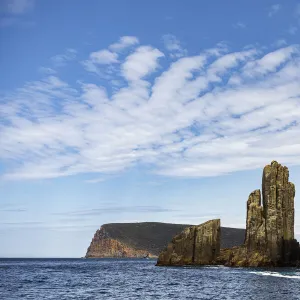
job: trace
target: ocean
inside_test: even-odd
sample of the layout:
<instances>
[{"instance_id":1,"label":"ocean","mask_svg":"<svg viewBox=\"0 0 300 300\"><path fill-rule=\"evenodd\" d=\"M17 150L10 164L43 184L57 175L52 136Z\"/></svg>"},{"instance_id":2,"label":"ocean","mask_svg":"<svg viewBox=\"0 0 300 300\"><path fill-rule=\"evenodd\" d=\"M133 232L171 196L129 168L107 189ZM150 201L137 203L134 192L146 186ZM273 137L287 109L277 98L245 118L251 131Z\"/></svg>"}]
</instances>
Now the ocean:
<instances>
[{"instance_id":1,"label":"ocean","mask_svg":"<svg viewBox=\"0 0 300 300\"><path fill-rule=\"evenodd\" d=\"M230 268L221 266L203 267L155 267L156 260L126 259L0 259L0 299L10 300L19 299L139 299L243 299L272 299L289 300L300 299L300 269L274 269L270 270L262 269Z\"/></svg>"}]
</instances>

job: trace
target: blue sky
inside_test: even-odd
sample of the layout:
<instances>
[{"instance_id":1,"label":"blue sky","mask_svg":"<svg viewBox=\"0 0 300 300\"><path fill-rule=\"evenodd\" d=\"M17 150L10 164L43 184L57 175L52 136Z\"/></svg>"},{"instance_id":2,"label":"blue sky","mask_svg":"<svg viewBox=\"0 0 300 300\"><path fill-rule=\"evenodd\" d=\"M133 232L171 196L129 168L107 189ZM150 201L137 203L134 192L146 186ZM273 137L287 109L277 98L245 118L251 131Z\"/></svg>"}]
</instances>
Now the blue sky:
<instances>
[{"instance_id":1,"label":"blue sky","mask_svg":"<svg viewBox=\"0 0 300 300\"><path fill-rule=\"evenodd\" d=\"M275 159L289 167L291 181L300 187L300 84L300 1L129 1L97 1L3 0L0 5L0 66L1 70L0 95L0 257L76 257L83 256L95 231L101 224L112 222L154 221L197 224L219 216L223 226L245 227L246 202L250 191L260 188L262 168ZM296 233L300 238L300 202L296 192Z\"/></svg>"}]
</instances>

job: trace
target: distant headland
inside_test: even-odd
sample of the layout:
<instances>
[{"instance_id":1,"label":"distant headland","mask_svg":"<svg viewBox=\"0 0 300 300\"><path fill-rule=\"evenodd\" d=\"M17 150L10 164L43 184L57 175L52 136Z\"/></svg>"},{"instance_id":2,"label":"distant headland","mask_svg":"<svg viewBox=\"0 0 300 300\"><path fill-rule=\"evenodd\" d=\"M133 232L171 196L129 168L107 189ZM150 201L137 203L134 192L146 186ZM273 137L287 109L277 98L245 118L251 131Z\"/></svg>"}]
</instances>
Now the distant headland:
<instances>
[{"instance_id":1,"label":"distant headland","mask_svg":"<svg viewBox=\"0 0 300 300\"><path fill-rule=\"evenodd\" d=\"M90 245L87 250L85 257L88 258L143 258L147 257L152 258L157 258L159 254L167 245L172 238L186 228L188 228L193 225L183 224L174 224L154 222L143 222L139 223L114 223L101 225L101 228L96 231ZM222 227L222 237L220 241L222 248L226 248L240 245L244 242L245 230L241 229Z\"/></svg>"}]
</instances>

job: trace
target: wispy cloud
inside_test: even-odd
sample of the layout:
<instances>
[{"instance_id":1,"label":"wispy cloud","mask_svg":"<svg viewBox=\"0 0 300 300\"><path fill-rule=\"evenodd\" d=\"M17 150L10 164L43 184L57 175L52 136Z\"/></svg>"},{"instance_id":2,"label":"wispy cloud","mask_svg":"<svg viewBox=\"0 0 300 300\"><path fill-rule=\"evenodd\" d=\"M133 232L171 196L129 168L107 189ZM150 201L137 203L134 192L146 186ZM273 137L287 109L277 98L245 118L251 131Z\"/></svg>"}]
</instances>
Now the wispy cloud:
<instances>
[{"instance_id":1,"label":"wispy cloud","mask_svg":"<svg viewBox=\"0 0 300 300\"><path fill-rule=\"evenodd\" d=\"M18 25L16 26L25 27L30 27L36 24L32 21L25 18L24 15L29 12L33 10L35 2L34 0L2 0L0 3L0 11L6 15L0 19L0 27L8 27Z\"/></svg>"},{"instance_id":2,"label":"wispy cloud","mask_svg":"<svg viewBox=\"0 0 300 300\"><path fill-rule=\"evenodd\" d=\"M40 67L39 70L40 73L48 75L52 75L57 73L56 70L53 69L48 67Z\"/></svg>"},{"instance_id":3,"label":"wispy cloud","mask_svg":"<svg viewBox=\"0 0 300 300\"><path fill-rule=\"evenodd\" d=\"M164 56L162 52L155 48L148 46L141 46L133 53L128 56L122 66L122 71L123 75L129 82L133 81L137 81L142 85L141 89L145 83L140 81L143 77L156 70L158 66L158 59Z\"/></svg>"},{"instance_id":4,"label":"wispy cloud","mask_svg":"<svg viewBox=\"0 0 300 300\"><path fill-rule=\"evenodd\" d=\"M18 15L26 13L31 10L33 9L35 1L33 0L2 0L1 5L0 3L1 10L6 12L12 14Z\"/></svg>"},{"instance_id":5,"label":"wispy cloud","mask_svg":"<svg viewBox=\"0 0 300 300\"><path fill-rule=\"evenodd\" d=\"M19 226L25 226L29 225L27 226L38 225L43 224L43 222L33 221L24 221L22 222L0 222L0 225L16 226L18 227Z\"/></svg>"},{"instance_id":6,"label":"wispy cloud","mask_svg":"<svg viewBox=\"0 0 300 300\"><path fill-rule=\"evenodd\" d=\"M291 25L288 30L288 33L291 35L295 35L297 33L298 29L296 26Z\"/></svg>"},{"instance_id":7,"label":"wispy cloud","mask_svg":"<svg viewBox=\"0 0 300 300\"><path fill-rule=\"evenodd\" d=\"M111 45L109 47L110 50L117 52L129 47L132 46L139 44L139 41L137 37L133 36L124 36L120 38L118 42Z\"/></svg>"},{"instance_id":8,"label":"wispy cloud","mask_svg":"<svg viewBox=\"0 0 300 300\"><path fill-rule=\"evenodd\" d=\"M298 4L297 5L295 11L295 13L296 17L300 18L300 3Z\"/></svg>"},{"instance_id":9,"label":"wispy cloud","mask_svg":"<svg viewBox=\"0 0 300 300\"><path fill-rule=\"evenodd\" d=\"M282 47L287 45L287 43L285 39L278 39L273 45L273 46L278 47Z\"/></svg>"},{"instance_id":10,"label":"wispy cloud","mask_svg":"<svg viewBox=\"0 0 300 300\"><path fill-rule=\"evenodd\" d=\"M76 58L77 52L75 49L69 48L63 54L59 54L52 57L51 58L52 63L53 61L54 66L58 67L63 66L68 62L73 60Z\"/></svg>"},{"instance_id":11,"label":"wispy cloud","mask_svg":"<svg viewBox=\"0 0 300 300\"><path fill-rule=\"evenodd\" d=\"M118 59L120 52L125 49L139 44L138 38L133 36L122 36L117 43L114 43L108 46L108 49L102 49L98 51L92 52L87 60L83 61L82 64L86 70L86 71L98 74L100 76L107 78L112 78L108 73L115 73L116 69L112 65L119 63ZM108 67L105 70L104 66Z\"/></svg>"},{"instance_id":12,"label":"wispy cloud","mask_svg":"<svg viewBox=\"0 0 300 300\"><path fill-rule=\"evenodd\" d=\"M299 45L280 47L270 52L263 48L252 48L234 52L222 44L210 49L205 49L197 55L179 58L163 70L159 62L169 63L166 58L169 53L151 46L138 45L130 54L118 55L118 61L113 79L123 81L110 95L104 85L86 82L74 87L54 76L27 83L22 87L4 96L0 102L0 158L7 170L2 178L11 179L51 178L84 173L95 173L95 180L109 174L115 174L138 165L146 167L152 172L166 176L203 177L221 175L236 171L261 168L269 161L276 159L288 165L300 164L300 115L299 100L300 58Z\"/></svg>"},{"instance_id":13,"label":"wispy cloud","mask_svg":"<svg viewBox=\"0 0 300 300\"><path fill-rule=\"evenodd\" d=\"M23 207L25 206L14 205L7 203L8 204L2 203L4 204L0 205L0 213L3 212L7 213L8 212L15 213L28 211Z\"/></svg>"},{"instance_id":14,"label":"wispy cloud","mask_svg":"<svg viewBox=\"0 0 300 300\"><path fill-rule=\"evenodd\" d=\"M134 213L154 213L169 212L173 212L177 210L175 210L166 208L158 206L134 206L130 207L128 206L116 206L114 207L106 207L98 208L83 210L69 212L63 213L55 213L55 215L77 216L94 216L106 214L111 214Z\"/></svg>"},{"instance_id":15,"label":"wispy cloud","mask_svg":"<svg viewBox=\"0 0 300 300\"><path fill-rule=\"evenodd\" d=\"M246 28L246 24L242 22L238 22L232 26L235 28L238 29L245 29Z\"/></svg>"},{"instance_id":16,"label":"wispy cloud","mask_svg":"<svg viewBox=\"0 0 300 300\"><path fill-rule=\"evenodd\" d=\"M90 184L97 183L98 183L106 181L116 177L116 174L112 175L113 174L103 174L99 177L98 175L98 177L85 180L86 183L92 183Z\"/></svg>"},{"instance_id":17,"label":"wispy cloud","mask_svg":"<svg viewBox=\"0 0 300 300\"><path fill-rule=\"evenodd\" d=\"M166 49L170 52L170 56L173 58L179 58L184 56L187 55L187 50L182 47L180 42L176 37L176 36L169 34L167 34L163 36L163 38L164 44Z\"/></svg>"},{"instance_id":18,"label":"wispy cloud","mask_svg":"<svg viewBox=\"0 0 300 300\"><path fill-rule=\"evenodd\" d=\"M9 208L5 209L0 209L0 212L11 212L15 213L16 212L25 212L26 210L27 209L15 208Z\"/></svg>"},{"instance_id":19,"label":"wispy cloud","mask_svg":"<svg viewBox=\"0 0 300 300\"><path fill-rule=\"evenodd\" d=\"M281 5L279 4L275 4L271 6L269 12L268 11L268 16L271 17L278 13L278 12L281 8Z\"/></svg>"}]
</instances>

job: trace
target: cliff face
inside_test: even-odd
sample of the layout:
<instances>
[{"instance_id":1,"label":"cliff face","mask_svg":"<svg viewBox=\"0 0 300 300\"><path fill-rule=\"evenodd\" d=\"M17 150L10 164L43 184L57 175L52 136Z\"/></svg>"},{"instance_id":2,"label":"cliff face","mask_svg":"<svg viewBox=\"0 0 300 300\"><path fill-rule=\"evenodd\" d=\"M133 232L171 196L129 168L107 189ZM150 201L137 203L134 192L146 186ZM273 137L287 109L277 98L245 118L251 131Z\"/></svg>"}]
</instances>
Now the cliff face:
<instances>
[{"instance_id":1,"label":"cliff face","mask_svg":"<svg viewBox=\"0 0 300 300\"><path fill-rule=\"evenodd\" d=\"M262 198L260 190L256 190L250 194L247 203L247 209L246 230L244 244L241 246L223 249L219 250L218 245L219 232L216 226L209 230L206 226L209 224L216 224L216 220L210 221L201 225L189 228L173 239L166 250L161 253L158 260L158 265L208 264L223 264L229 266L251 267L268 266L293 266L300 265L300 249L299 244L294 238L294 207L295 187L293 183L289 182L289 173L288 168L281 165L275 161L264 167L262 179ZM221 240L223 234L221 229ZM195 258L200 256L200 260ZM200 241L198 245L196 241ZM193 240L196 235L197 238ZM214 255L218 253L217 257Z\"/></svg>"},{"instance_id":2,"label":"cliff face","mask_svg":"<svg viewBox=\"0 0 300 300\"><path fill-rule=\"evenodd\" d=\"M119 223L105 224L96 232L88 249L86 255L87 258L120 257L143 257L146 255L157 257L161 251L165 248L171 239L185 229L190 227L193 225L179 224L173 224L153 222L145 222L141 223ZM245 230L232 228L222 227L221 247L226 248L243 244L245 232Z\"/></svg>"},{"instance_id":3,"label":"cliff face","mask_svg":"<svg viewBox=\"0 0 300 300\"><path fill-rule=\"evenodd\" d=\"M220 219L209 221L197 226L192 226L187 228L182 232L174 237L167 247L159 256L157 263L158 266L169 265L194 265L192 264L202 265L214 263L220 252Z\"/></svg>"},{"instance_id":4,"label":"cliff face","mask_svg":"<svg viewBox=\"0 0 300 300\"><path fill-rule=\"evenodd\" d=\"M266 250L268 251L272 261L276 262L276 261L280 262L289 261L289 257L285 256L289 250L289 244L294 238L294 206L295 188L294 184L288 181L289 177L289 172L287 167L283 167L274 160L271 165L267 165L264 169L263 173L262 188L263 198L264 214L266 222L265 229Z\"/></svg>"},{"instance_id":5,"label":"cliff face","mask_svg":"<svg viewBox=\"0 0 300 300\"><path fill-rule=\"evenodd\" d=\"M250 194L247 204L247 211L246 232L245 247L247 251L248 261L244 264L253 265L259 263L257 260L253 263L253 256L261 256L263 261L259 264L282 265L291 265L298 257L297 243L294 239L294 207L295 187L293 183L289 182L289 171L287 167L281 165L275 161L264 167L262 179L262 204L260 190L256 190Z\"/></svg>"},{"instance_id":6,"label":"cliff face","mask_svg":"<svg viewBox=\"0 0 300 300\"><path fill-rule=\"evenodd\" d=\"M111 238L105 228L101 227L95 234L90 245L87 250L86 257L89 258L95 258L99 257L106 258L121 258L125 257L132 258L142 258L147 256L150 257L154 257L156 256L144 249L136 249L118 240Z\"/></svg>"}]
</instances>

